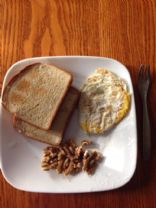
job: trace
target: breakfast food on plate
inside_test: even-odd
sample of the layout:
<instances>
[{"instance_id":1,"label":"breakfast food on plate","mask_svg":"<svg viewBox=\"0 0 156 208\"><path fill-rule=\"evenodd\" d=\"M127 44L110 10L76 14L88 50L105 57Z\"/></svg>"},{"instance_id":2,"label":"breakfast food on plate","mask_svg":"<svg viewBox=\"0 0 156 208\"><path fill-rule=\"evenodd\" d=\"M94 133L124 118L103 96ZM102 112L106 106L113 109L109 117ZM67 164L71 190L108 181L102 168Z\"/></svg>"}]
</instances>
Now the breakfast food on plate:
<instances>
[{"instance_id":1,"label":"breakfast food on plate","mask_svg":"<svg viewBox=\"0 0 156 208\"><path fill-rule=\"evenodd\" d=\"M46 170L55 169L58 173L62 173L65 175L74 174L83 171L87 172L89 175L94 173L98 164L98 163L102 158L101 154L98 152L94 150L90 151L84 148L85 145L89 145L91 142L86 140L82 141L80 145L79 146L72 140L68 140L67 142L63 144L58 147L48 146L48 147L44 149L43 156L41 163L41 165L42 169L48 171Z\"/></svg>"},{"instance_id":2,"label":"breakfast food on plate","mask_svg":"<svg viewBox=\"0 0 156 208\"><path fill-rule=\"evenodd\" d=\"M72 80L72 76L71 74L52 65L45 64L41 63L37 63L28 66L17 75L9 82L4 91L2 98L2 102L5 108L11 113L15 113L17 117L24 121L28 122L28 123L45 130L49 129L54 118L65 95L70 85Z\"/></svg>"},{"instance_id":3,"label":"breakfast food on plate","mask_svg":"<svg viewBox=\"0 0 156 208\"><path fill-rule=\"evenodd\" d=\"M115 74L103 68L97 68L95 72L88 77L82 89L79 105L79 109L80 125L84 131L88 133L99 134L103 133L121 121L126 115L130 107L130 95L126 84L124 80L123 80Z\"/></svg>"},{"instance_id":4,"label":"breakfast food on plate","mask_svg":"<svg viewBox=\"0 0 156 208\"><path fill-rule=\"evenodd\" d=\"M62 139L64 131L70 116L76 105L78 100L79 95L79 91L72 87L70 87L56 115L52 123L50 130L43 130L36 127L22 120L15 116L13 118L13 124L16 129L21 133L22 133L27 136L41 141L44 142L48 143L52 145L59 145Z\"/></svg>"}]
</instances>

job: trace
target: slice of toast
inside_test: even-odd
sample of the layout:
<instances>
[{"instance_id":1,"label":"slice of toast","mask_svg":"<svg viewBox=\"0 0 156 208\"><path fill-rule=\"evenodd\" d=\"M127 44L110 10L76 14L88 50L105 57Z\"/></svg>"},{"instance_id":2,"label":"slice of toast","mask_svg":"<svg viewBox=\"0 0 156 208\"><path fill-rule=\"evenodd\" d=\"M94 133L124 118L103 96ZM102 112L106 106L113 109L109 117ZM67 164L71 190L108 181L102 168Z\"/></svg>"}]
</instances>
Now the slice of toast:
<instances>
[{"instance_id":1,"label":"slice of toast","mask_svg":"<svg viewBox=\"0 0 156 208\"><path fill-rule=\"evenodd\" d=\"M72 75L69 73L54 66L46 64L40 63L36 63L28 66L12 79L6 87L3 94L2 99L2 103L6 109L12 113L15 113L17 117L29 123L42 129L48 130L50 127L52 122L63 99L71 83L72 79Z\"/></svg>"},{"instance_id":2,"label":"slice of toast","mask_svg":"<svg viewBox=\"0 0 156 208\"><path fill-rule=\"evenodd\" d=\"M53 145L59 145L61 141L67 124L70 116L74 109L77 103L79 95L79 91L74 88L70 87L63 101L55 118L52 124L51 129L47 131L45 130L40 129L20 119L14 115L13 118L13 126L21 133L22 133L27 136L46 143Z\"/></svg>"}]
</instances>

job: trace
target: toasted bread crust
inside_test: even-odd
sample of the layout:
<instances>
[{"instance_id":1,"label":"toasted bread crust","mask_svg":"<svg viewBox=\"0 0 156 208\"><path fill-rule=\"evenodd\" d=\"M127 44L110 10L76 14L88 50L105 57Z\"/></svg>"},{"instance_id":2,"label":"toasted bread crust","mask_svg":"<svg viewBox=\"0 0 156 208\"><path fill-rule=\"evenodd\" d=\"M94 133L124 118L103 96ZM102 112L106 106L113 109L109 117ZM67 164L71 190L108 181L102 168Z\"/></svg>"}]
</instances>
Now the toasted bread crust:
<instances>
[{"instance_id":1,"label":"toasted bread crust","mask_svg":"<svg viewBox=\"0 0 156 208\"><path fill-rule=\"evenodd\" d=\"M31 137L27 135L24 131L19 130L19 129L16 124L17 124L17 118L15 114L14 113L12 118L13 126L18 132L18 133L22 134L28 138L28 139L32 139L31 138L35 140L43 143L48 144L52 146L58 146L61 142L61 136L60 138L60 142L54 144L43 141L40 139L36 137L32 136ZM57 136L59 136L58 134Z\"/></svg>"},{"instance_id":2,"label":"toasted bread crust","mask_svg":"<svg viewBox=\"0 0 156 208\"><path fill-rule=\"evenodd\" d=\"M28 119L20 118L30 124L45 130L47 130L49 129L54 118L57 112L59 107L63 100L71 84L72 80L72 75L68 72L53 65L45 64L43 65L47 65L49 67L54 67L60 70L69 75L70 75L69 77L68 84L64 90L61 94L59 101L57 101L55 105L55 109L51 114L51 118L52 119L48 120L46 127L44 125L44 127L36 125L30 121L26 120ZM30 65L26 67L20 72L11 79L8 84L5 88L2 97L2 105L10 112L12 111L9 108L8 103L9 101L7 100L9 91L12 86L17 79L21 76L24 76L22 75L28 71L26 70L31 70L33 66L39 65L43 63L36 63L31 65ZM16 117L20 117L20 115L18 115L18 112L11 112L14 113L18 116Z\"/></svg>"},{"instance_id":3,"label":"toasted bread crust","mask_svg":"<svg viewBox=\"0 0 156 208\"><path fill-rule=\"evenodd\" d=\"M21 75L27 71L25 70L30 70L32 66L34 66L38 64L42 64L40 63L34 63L36 64L32 64L27 66L18 73L12 77L4 89L2 96L2 103L6 110L7 110L11 113L9 109L7 108L6 104L6 100L4 96L8 95L7 94L8 89L9 91L8 87L10 86L11 87L14 82L18 77L23 76Z\"/></svg>"}]
</instances>

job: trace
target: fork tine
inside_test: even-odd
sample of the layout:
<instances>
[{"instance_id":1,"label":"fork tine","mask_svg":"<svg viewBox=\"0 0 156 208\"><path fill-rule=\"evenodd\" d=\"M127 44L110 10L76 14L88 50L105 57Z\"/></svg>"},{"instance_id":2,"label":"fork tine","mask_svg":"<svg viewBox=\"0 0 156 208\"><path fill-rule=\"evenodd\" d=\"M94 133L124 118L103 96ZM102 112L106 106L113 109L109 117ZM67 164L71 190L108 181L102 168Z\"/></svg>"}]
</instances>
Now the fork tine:
<instances>
[{"instance_id":1,"label":"fork tine","mask_svg":"<svg viewBox=\"0 0 156 208\"><path fill-rule=\"evenodd\" d=\"M146 79L149 79L150 81L150 65L146 65Z\"/></svg>"},{"instance_id":2,"label":"fork tine","mask_svg":"<svg viewBox=\"0 0 156 208\"><path fill-rule=\"evenodd\" d=\"M138 79L139 79L143 78L144 72L144 65L142 64L141 63L138 75Z\"/></svg>"}]
</instances>

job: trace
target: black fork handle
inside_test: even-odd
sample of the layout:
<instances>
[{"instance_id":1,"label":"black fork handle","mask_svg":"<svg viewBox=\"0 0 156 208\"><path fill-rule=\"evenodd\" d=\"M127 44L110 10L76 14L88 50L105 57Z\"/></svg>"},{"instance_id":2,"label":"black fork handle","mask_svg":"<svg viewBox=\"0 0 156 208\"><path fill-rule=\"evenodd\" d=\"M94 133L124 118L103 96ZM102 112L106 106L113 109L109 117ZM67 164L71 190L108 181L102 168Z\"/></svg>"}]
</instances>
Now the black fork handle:
<instances>
[{"instance_id":1,"label":"black fork handle","mask_svg":"<svg viewBox=\"0 0 156 208\"><path fill-rule=\"evenodd\" d=\"M147 106L147 102L146 98L144 98L143 103L143 159L146 161L150 159L151 151L151 130L149 116L148 108Z\"/></svg>"}]
</instances>

